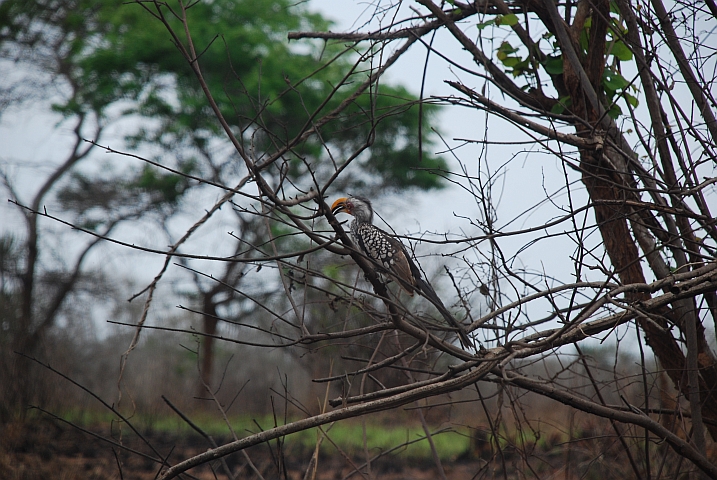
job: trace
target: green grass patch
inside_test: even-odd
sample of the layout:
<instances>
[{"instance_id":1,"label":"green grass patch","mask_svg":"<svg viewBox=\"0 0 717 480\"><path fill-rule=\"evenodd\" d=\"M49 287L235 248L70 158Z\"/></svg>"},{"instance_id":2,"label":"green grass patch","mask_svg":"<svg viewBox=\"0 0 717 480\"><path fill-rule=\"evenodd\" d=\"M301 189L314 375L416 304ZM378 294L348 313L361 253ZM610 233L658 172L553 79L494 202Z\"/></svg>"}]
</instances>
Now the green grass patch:
<instances>
[{"instance_id":1,"label":"green grass patch","mask_svg":"<svg viewBox=\"0 0 717 480\"><path fill-rule=\"evenodd\" d=\"M430 446L420 425L414 424L390 424L374 419L374 421L367 420L365 428L366 446L372 455L390 451L392 455L397 455L408 458L431 458ZM364 427L360 421L349 420L322 427L330 439L324 439L321 448L323 454L332 455L336 453L336 446L350 455L361 455L364 450ZM195 432L187 423L177 416L136 414L128 420L142 433L151 432L159 432L177 435L189 435ZM433 440L440 457L445 460L455 459L469 449L468 430L461 428L434 428ZM239 438L245 437L274 427L274 420L271 415L264 416L231 416L229 420L234 431ZM79 410L63 412L60 417L66 421L83 427L104 426L117 421L117 417L109 413ZM195 413L190 415L191 420L206 433L224 441L232 436L223 419L212 413ZM319 429L315 428L283 437L287 449L314 450L317 441ZM124 426L123 431L130 435L128 427Z\"/></svg>"},{"instance_id":2,"label":"green grass patch","mask_svg":"<svg viewBox=\"0 0 717 480\"><path fill-rule=\"evenodd\" d=\"M421 427L412 425L386 425L375 423L367 423L365 435L367 447L370 453L376 454L392 450L392 454L404 456L410 458L429 458L431 454L430 446ZM332 441L340 448L349 454L360 454L364 449L364 429L360 422L341 422L335 424L329 429L328 425L323 427ZM466 431L448 429L444 429L437 433L433 433L433 441L441 459L454 459L469 449L469 439ZM317 428L312 430L288 436L287 443L297 441L308 447L313 447L317 440ZM335 448L326 438L322 445L322 452L329 454L335 453Z\"/></svg>"}]
</instances>

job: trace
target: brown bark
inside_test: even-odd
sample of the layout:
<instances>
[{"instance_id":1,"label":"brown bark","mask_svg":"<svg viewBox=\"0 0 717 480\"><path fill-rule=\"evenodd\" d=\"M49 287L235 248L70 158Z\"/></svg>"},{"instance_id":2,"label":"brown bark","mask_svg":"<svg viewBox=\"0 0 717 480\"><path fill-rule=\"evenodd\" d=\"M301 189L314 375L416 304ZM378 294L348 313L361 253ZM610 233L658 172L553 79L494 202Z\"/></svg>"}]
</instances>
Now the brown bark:
<instances>
[{"instance_id":1,"label":"brown bark","mask_svg":"<svg viewBox=\"0 0 717 480\"><path fill-rule=\"evenodd\" d=\"M204 384L211 386L214 368L214 340L213 335L215 335L218 321L217 318L216 304L214 300L214 291L204 293L202 323L203 321L203 333L207 334L202 337L200 356L201 364L200 376L201 375L200 383L197 387L197 398L203 398L207 396Z\"/></svg>"},{"instance_id":2,"label":"brown bark","mask_svg":"<svg viewBox=\"0 0 717 480\"><path fill-rule=\"evenodd\" d=\"M594 207L595 218L603 240L605 250L613 267L615 274L623 284L644 283L645 279L637 243L628 227L628 218L634 213L630 205L619 203L634 199L634 194L630 189L635 183L624 166L623 154L608 147L600 150L581 150L581 162L582 178ZM579 55L579 63L564 60L563 81L572 100L572 113L584 121L575 123L577 134L584 137L592 136L595 130L604 130L605 121L603 108L590 101L590 89L599 94L602 90L601 82L606 60L604 55L609 14L609 2L604 0L590 2L592 22L589 32L588 53ZM666 317L674 321L684 331L678 317L684 315L682 305L675 305L675 310L668 309L650 318L641 317L636 321L645 333L647 343L651 347L675 385L688 397L690 391L686 373L686 360L681 348L669 330ZM705 341L700 341L702 374L699 381L705 418L717 420L717 398L710 393L715 389L713 365L703 345ZM578 52L576 38L584 22L583 15L576 15L576 21L570 31L570 45L563 45L563 51L570 49ZM641 302L650 298L647 293L633 292L625 297L638 308ZM610 129L607 136L618 145L623 145L618 129ZM578 11L585 13L585 2L579 2ZM717 439L717 429L710 427L712 437ZM702 328L697 338L705 339Z\"/></svg>"}]
</instances>

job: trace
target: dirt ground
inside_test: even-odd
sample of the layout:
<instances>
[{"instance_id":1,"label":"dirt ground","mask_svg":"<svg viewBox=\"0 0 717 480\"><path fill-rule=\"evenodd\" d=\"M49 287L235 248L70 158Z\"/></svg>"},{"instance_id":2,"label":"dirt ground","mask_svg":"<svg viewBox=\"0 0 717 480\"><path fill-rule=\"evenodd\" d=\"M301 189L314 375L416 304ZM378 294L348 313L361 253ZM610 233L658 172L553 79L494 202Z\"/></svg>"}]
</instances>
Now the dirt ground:
<instances>
[{"instance_id":1,"label":"dirt ground","mask_svg":"<svg viewBox=\"0 0 717 480\"><path fill-rule=\"evenodd\" d=\"M53 420L44 420L30 424L13 423L0 426L0 479L14 480L59 479L66 480L155 479L161 466L151 459L127 452L118 447L72 427ZM154 433L142 433L149 443L172 464L207 450L207 441L198 435L178 436ZM372 462L372 473L375 477L389 480L437 478L435 467L431 461L407 461L395 456ZM277 467L276 448L271 452L265 445L247 450L248 456L265 479L280 478ZM338 455L334 457L320 456L316 479L343 479L350 475L353 469L348 460ZM293 451L286 449L284 460L288 479L303 479L311 457L312 451ZM444 468L450 479L472 478L480 464L479 460L445 463ZM251 470L244 455L240 453L224 458L236 478L258 478ZM227 478L219 461L190 471L194 478L204 479ZM149 455L155 456L149 447L135 435L126 435L121 444ZM98 428L91 431L104 437L110 437L109 432ZM363 459L351 459L357 467ZM230 440L217 438L219 444ZM361 474L354 474L351 478L362 478ZM115 431L114 440L119 441Z\"/></svg>"},{"instance_id":2,"label":"dirt ground","mask_svg":"<svg viewBox=\"0 0 717 480\"><path fill-rule=\"evenodd\" d=\"M162 468L159 463L147 457L165 457L170 465L207 450L207 441L199 435L170 435L165 433L141 432L152 448L136 435L124 434L122 439L106 425L91 429L93 433L116 442L112 444L56 420L45 419L28 423L15 423L0 425L0 480L58 480L155 479ZM553 479L619 479L636 478L624 458L625 453L617 439L605 435L605 431L593 430L587 436L566 442L556 438L540 447L534 446L521 450L504 448L498 456L489 443L478 439L469 455L451 462L443 461L443 467L447 478L452 480L475 479L521 479L530 478ZM237 479L260 478L253 472L255 467L265 480L281 478L304 479L313 451L305 447L288 446L283 449L283 458L278 460L276 446L272 443L272 448L262 445L225 457L226 467L219 461L192 470L181 478L218 479L228 478L223 468L228 468ZM371 463L370 476L363 466L364 457L346 458L339 454L320 456L315 479L330 480L372 478L391 480L413 479L418 480L440 478L435 465L430 458L414 459L387 455ZM653 472L660 464L661 478L683 479L695 474L694 467L686 461L677 463L670 457L663 457L663 461L653 466ZM231 438L215 438L218 444L229 442ZM132 453L118 446L122 445L139 453ZM355 468L361 468L364 474L357 473Z\"/></svg>"}]
</instances>

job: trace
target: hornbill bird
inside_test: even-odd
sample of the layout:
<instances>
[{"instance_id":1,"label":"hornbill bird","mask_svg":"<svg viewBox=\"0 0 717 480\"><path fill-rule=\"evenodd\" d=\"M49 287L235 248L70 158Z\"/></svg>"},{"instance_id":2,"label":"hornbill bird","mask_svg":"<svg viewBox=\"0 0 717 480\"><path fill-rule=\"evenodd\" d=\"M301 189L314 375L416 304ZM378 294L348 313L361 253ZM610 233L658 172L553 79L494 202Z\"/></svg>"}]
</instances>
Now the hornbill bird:
<instances>
[{"instance_id":1,"label":"hornbill bird","mask_svg":"<svg viewBox=\"0 0 717 480\"><path fill-rule=\"evenodd\" d=\"M463 347L473 347L473 343L464 329L447 309L429 283L422 278L420 270L410 256L402 242L396 239L377 227L373 225L373 209L371 203L367 198L359 196L350 196L337 199L331 206L331 210L334 215L343 212L355 216L350 225L350 231L360 251L379 265L391 276L397 280L402 289L412 296L416 290L429 300L438 310L447 322L457 330Z\"/></svg>"}]
</instances>

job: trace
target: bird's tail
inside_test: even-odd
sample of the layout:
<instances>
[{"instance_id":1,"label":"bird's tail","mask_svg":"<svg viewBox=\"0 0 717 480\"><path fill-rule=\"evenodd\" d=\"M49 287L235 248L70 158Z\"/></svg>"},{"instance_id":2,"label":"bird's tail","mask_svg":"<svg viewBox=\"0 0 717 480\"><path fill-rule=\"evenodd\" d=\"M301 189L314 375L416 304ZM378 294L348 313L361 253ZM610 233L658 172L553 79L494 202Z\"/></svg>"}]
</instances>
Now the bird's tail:
<instances>
[{"instance_id":1,"label":"bird's tail","mask_svg":"<svg viewBox=\"0 0 717 480\"><path fill-rule=\"evenodd\" d=\"M474 348L474 344L468 336L464 328L447 309L439 297L429 283L419 277L417 280L416 285L417 289L434 305L449 324L457 329L460 341L464 348Z\"/></svg>"}]
</instances>

